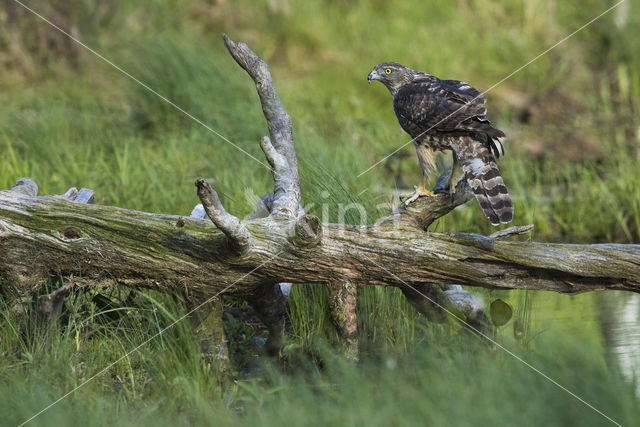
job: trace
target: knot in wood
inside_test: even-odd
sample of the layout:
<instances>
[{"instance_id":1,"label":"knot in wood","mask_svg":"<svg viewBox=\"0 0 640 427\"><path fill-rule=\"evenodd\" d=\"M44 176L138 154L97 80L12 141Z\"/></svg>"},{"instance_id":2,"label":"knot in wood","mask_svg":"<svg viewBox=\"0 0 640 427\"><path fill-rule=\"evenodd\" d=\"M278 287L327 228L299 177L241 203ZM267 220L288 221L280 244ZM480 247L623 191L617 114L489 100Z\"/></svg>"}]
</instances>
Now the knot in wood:
<instances>
[{"instance_id":1,"label":"knot in wood","mask_svg":"<svg viewBox=\"0 0 640 427\"><path fill-rule=\"evenodd\" d=\"M60 239L67 242L72 241L78 239L82 237L82 233L77 229L73 227L66 227L60 230L59 230L58 234Z\"/></svg>"},{"instance_id":2,"label":"knot in wood","mask_svg":"<svg viewBox=\"0 0 640 427\"><path fill-rule=\"evenodd\" d=\"M301 247L308 247L317 246L320 242L322 238L322 224L319 218L314 215L304 215L299 217L293 227L293 232L291 235L289 240L296 246Z\"/></svg>"}]
</instances>

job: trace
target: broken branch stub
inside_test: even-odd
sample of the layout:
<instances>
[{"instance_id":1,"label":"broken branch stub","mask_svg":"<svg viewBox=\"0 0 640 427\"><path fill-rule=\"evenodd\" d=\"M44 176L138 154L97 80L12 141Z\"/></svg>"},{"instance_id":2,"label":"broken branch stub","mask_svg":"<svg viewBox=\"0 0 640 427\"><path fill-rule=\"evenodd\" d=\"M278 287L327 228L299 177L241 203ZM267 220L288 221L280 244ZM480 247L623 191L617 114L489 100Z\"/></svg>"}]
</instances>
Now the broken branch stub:
<instances>
[{"instance_id":1,"label":"broken branch stub","mask_svg":"<svg viewBox=\"0 0 640 427\"><path fill-rule=\"evenodd\" d=\"M287 158L275 149L269 138L265 136L260 140L260 145L271 167L274 184L273 200L271 210L271 215L279 215L289 217L296 217L298 214L298 207L300 200L298 176L297 175L297 166L291 167Z\"/></svg>"},{"instance_id":2,"label":"broken branch stub","mask_svg":"<svg viewBox=\"0 0 640 427\"><path fill-rule=\"evenodd\" d=\"M201 201L203 207L207 215L211 220L226 236L232 249L239 254L246 252L249 248L251 244L251 234L240 220L226 211L222 205L217 194L206 180L202 179L198 179L195 184L198 189L197 193Z\"/></svg>"},{"instance_id":3,"label":"broken branch stub","mask_svg":"<svg viewBox=\"0 0 640 427\"><path fill-rule=\"evenodd\" d=\"M29 178L21 178L15 182L12 187L11 191L29 196L38 196L38 186L34 181Z\"/></svg>"}]
</instances>

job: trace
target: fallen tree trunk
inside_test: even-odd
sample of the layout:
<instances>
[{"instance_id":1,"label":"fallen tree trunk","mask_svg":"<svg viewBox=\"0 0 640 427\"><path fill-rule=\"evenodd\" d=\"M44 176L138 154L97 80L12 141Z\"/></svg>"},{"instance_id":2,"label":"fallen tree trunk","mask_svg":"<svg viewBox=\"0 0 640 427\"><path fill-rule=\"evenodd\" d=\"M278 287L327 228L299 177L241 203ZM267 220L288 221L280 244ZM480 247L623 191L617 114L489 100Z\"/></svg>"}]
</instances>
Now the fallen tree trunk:
<instances>
[{"instance_id":1,"label":"fallen tree trunk","mask_svg":"<svg viewBox=\"0 0 640 427\"><path fill-rule=\"evenodd\" d=\"M307 215L294 219L275 217L239 222L250 240L240 254L224 234L209 221L171 215L151 214L114 207L78 204L56 196L32 197L2 190L0 194L0 251L4 276L22 288L50 276L82 276L85 285L119 283L177 292L187 287L191 293L210 295L232 286L223 293L241 296L251 295L266 282L327 283L338 280L364 285L421 287L426 283L451 283L492 288L549 290L568 294L605 289L640 291L640 245L600 244L582 245L503 241L470 233L432 233L385 226L356 226L320 223L315 216Z\"/></svg>"},{"instance_id":2,"label":"fallen tree trunk","mask_svg":"<svg viewBox=\"0 0 640 427\"><path fill-rule=\"evenodd\" d=\"M267 216L242 222L226 211L209 183L201 179L195 183L202 206L188 217L146 213L113 207L90 204L92 193L71 189L63 196L37 196L37 187L31 180L19 180L11 191L0 191L0 273L4 298L24 298L34 292L47 277L81 277L80 287L127 285L165 291L201 302L223 294L243 297L251 303L270 330L272 352L280 348L286 299L275 285L280 282L303 283L326 283L330 290L333 319L341 335L348 341L348 354L357 358L357 342L355 338L355 289L369 285L398 286L418 309L428 314L447 305L460 305L471 320L480 310L474 296L460 289L442 293L433 284L457 284L490 288L547 290L570 294L609 289L640 292L640 246L612 244L582 245L503 241L505 237L531 229L515 227L488 237L469 233L425 233L429 224L472 197L464 179L458 182L454 196L445 191L402 206L376 225L359 226L321 223L314 215L299 215L300 195L298 172L289 117L278 99L266 64L245 45L234 43L224 36L230 53L255 81L272 138L263 138L260 143L274 175L274 193L262 198ZM444 174L435 190L449 178Z\"/></svg>"}]
</instances>

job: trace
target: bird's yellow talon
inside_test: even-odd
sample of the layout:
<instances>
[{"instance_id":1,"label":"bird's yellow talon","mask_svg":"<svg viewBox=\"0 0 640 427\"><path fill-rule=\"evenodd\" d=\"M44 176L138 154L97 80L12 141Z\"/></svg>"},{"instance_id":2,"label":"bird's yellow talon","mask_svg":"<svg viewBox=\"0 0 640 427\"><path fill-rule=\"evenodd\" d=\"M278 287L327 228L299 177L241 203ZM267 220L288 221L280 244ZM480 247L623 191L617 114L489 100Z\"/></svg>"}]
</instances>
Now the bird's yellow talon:
<instances>
[{"instance_id":1,"label":"bird's yellow talon","mask_svg":"<svg viewBox=\"0 0 640 427\"><path fill-rule=\"evenodd\" d=\"M434 196L434 193L426 188L426 185L421 183L420 185L414 187L414 193L410 194L401 194L400 199L406 206L413 202L419 198L423 196L429 197Z\"/></svg>"},{"instance_id":2,"label":"bird's yellow talon","mask_svg":"<svg viewBox=\"0 0 640 427\"><path fill-rule=\"evenodd\" d=\"M455 188L457 173L458 160L457 156L454 151L453 153L453 163L449 180L448 182L449 192L450 197L454 198L453 197L455 193Z\"/></svg>"}]
</instances>

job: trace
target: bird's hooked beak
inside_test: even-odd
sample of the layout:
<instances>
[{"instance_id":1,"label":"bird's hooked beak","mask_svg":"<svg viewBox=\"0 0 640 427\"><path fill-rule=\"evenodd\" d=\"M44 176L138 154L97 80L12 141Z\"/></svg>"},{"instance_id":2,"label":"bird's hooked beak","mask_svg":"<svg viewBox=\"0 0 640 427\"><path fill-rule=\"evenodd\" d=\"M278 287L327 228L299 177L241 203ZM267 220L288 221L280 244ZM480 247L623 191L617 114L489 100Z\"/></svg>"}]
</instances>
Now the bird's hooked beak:
<instances>
[{"instance_id":1,"label":"bird's hooked beak","mask_svg":"<svg viewBox=\"0 0 640 427\"><path fill-rule=\"evenodd\" d=\"M377 80L379 79L379 75L377 74L376 70L372 70L368 75L367 79L369 84L370 84L372 80Z\"/></svg>"}]
</instances>

